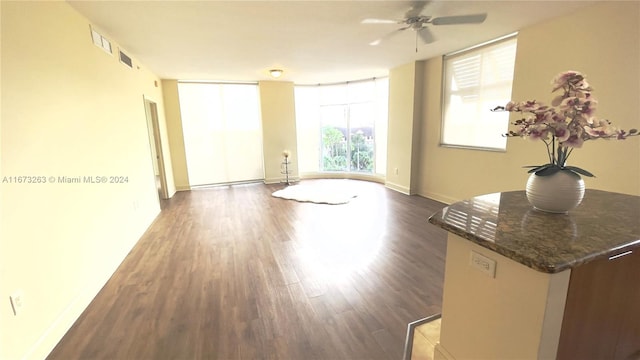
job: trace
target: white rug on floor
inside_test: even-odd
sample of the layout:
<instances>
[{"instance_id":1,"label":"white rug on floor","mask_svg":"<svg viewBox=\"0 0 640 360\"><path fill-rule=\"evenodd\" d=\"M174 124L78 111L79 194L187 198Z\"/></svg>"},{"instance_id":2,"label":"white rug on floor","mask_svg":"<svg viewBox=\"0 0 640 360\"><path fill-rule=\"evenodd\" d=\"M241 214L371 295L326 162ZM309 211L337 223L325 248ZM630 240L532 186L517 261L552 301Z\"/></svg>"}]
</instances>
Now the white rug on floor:
<instances>
[{"instance_id":1,"label":"white rug on floor","mask_svg":"<svg viewBox=\"0 0 640 360\"><path fill-rule=\"evenodd\" d=\"M351 184L338 180L339 181L317 182L306 184L291 185L272 193L272 196L285 199L303 202L311 202L321 204L330 204L335 205L348 203L352 198L357 197L357 193Z\"/></svg>"}]
</instances>

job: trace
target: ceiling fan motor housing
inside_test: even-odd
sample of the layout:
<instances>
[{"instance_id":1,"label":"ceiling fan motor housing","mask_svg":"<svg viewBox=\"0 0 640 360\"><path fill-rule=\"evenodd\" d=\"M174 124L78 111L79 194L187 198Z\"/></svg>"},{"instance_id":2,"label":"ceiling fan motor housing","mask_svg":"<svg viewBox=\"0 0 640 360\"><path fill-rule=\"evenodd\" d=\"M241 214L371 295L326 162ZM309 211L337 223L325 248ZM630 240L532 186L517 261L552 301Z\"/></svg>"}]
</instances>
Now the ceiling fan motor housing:
<instances>
[{"instance_id":1,"label":"ceiling fan motor housing","mask_svg":"<svg viewBox=\"0 0 640 360\"><path fill-rule=\"evenodd\" d=\"M407 18L404 22L411 27L411 28L416 30L421 28L426 24L430 22L431 18L430 16L415 16L413 17Z\"/></svg>"}]
</instances>

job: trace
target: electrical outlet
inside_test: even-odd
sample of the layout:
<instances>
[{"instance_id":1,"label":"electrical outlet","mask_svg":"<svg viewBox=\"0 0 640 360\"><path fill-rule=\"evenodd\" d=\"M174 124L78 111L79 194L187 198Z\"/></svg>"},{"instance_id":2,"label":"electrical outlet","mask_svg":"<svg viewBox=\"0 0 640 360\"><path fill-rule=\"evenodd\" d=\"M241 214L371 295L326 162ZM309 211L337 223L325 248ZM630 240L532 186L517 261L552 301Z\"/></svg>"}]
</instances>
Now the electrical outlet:
<instances>
[{"instance_id":1,"label":"electrical outlet","mask_svg":"<svg viewBox=\"0 0 640 360\"><path fill-rule=\"evenodd\" d=\"M496 261L478 253L474 251L471 251L470 265L483 273L491 278L495 278L496 265Z\"/></svg>"},{"instance_id":2,"label":"electrical outlet","mask_svg":"<svg viewBox=\"0 0 640 360\"><path fill-rule=\"evenodd\" d=\"M397 168L394 169L395 175L398 175L399 173L399 169Z\"/></svg>"},{"instance_id":3,"label":"electrical outlet","mask_svg":"<svg viewBox=\"0 0 640 360\"><path fill-rule=\"evenodd\" d=\"M19 315L22 311L24 306L24 296L22 292L23 291L17 291L10 296L10 300L12 308L13 311L15 316Z\"/></svg>"}]
</instances>

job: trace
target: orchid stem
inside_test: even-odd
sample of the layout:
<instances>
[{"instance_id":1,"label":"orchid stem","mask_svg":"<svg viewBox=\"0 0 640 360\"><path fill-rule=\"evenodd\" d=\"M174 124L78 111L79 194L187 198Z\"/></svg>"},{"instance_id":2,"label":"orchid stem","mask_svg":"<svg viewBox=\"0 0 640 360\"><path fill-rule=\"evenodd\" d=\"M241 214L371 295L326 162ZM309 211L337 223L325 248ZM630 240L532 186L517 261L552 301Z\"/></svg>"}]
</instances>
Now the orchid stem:
<instances>
[{"instance_id":1,"label":"orchid stem","mask_svg":"<svg viewBox=\"0 0 640 360\"><path fill-rule=\"evenodd\" d=\"M543 141L545 144L547 148L547 154L549 158L549 162L552 163L553 163L553 158L552 160L551 152L549 148L550 147L550 143L543 139Z\"/></svg>"},{"instance_id":2,"label":"orchid stem","mask_svg":"<svg viewBox=\"0 0 640 360\"><path fill-rule=\"evenodd\" d=\"M552 136L552 156L551 163L555 165L557 165L556 159L555 148L555 136Z\"/></svg>"},{"instance_id":3,"label":"orchid stem","mask_svg":"<svg viewBox=\"0 0 640 360\"><path fill-rule=\"evenodd\" d=\"M566 161L574 149L573 146L572 149L571 147L565 155L565 163Z\"/></svg>"}]
</instances>

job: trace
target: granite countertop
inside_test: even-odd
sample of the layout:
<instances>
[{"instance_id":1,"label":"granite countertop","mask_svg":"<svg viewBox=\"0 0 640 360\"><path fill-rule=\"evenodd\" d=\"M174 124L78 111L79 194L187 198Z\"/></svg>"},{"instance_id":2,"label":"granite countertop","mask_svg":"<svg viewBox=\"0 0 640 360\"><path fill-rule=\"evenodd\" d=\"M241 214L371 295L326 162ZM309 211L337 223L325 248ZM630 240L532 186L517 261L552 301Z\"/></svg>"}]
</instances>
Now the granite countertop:
<instances>
[{"instance_id":1,"label":"granite countertop","mask_svg":"<svg viewBox=\"0 0 640 360\"><path fill-rule=\"evenodd\" d=\"M587 189L582 204L567 214L552 214L536 210L528 203L524 191L504 192L484 195L449 205L430 217L429 222L473 242L536 270L547 273L555 273L581 265L592 260L610 256L620 253L622 249L640 248L640 196L635 196L598 190Z\"/></svg>"}]
</instances>

